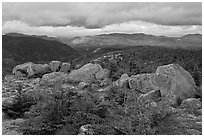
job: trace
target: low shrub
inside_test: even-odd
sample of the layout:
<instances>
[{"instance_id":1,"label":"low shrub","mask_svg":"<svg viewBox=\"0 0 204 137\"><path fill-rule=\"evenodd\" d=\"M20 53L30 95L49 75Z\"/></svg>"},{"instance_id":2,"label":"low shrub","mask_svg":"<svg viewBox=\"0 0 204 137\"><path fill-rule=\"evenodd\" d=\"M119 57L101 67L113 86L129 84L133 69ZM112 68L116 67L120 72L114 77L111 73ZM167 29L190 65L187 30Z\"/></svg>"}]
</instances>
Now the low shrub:
<instances>
[{"instance_id":1,"label":"low shrub","mask_svg":"<svg viewBox=\"0 0 204 137\"><path fill-rule=\"evenodd\" d=\"M78 129L83 125L89 123L95 123L92 121L100 121L100 116L97 116L97 111L100 111L96 109L95 110L96 103L91 94L81 95L78 94L74 91L70 89L65 90L60 87L56 87L58 88L53 88L53 90L49 92L45 90L39 91L39 93L35 95L38 100L37 104L33 106L30 110L26 120L20 127L19 130L25 134L53 134L58 133L62 134L64 129L68 128L73 129ZM78 134L78 131L73 132L73 131L67 129L67 131L68 131L72 132L70 133L65 132L68 134ZM45 93L43 94L40 93Z\"/></svg>"},{"instance_id":2,"label":"low shrub","mask_svg":"<svg viewBox=\"0 0 204 137\"><path fill-rule=\"evenodd\" d=\"M145 104L143 104L136 99L140 94L125 88L121 89L115 87L105 93L108 97L104 100L98 100L93 91L82 94L78 94L74 91L70 89L65 90L59 87L55 88L49 94L39 94L38 100L37 104L32 106L29 112L29 116L25 121L18 129L25 134L66 134L78 134L81 126L88 124L93 125L94 129L94 134L105 135L105 134L130 135L137 134L135 135L151 134L155 134L155 127L159 122L167 113L165 104L158 104L157 108L152 108ZM44 89L43 93L47 92Z\"/></svg>"}]
</instances>

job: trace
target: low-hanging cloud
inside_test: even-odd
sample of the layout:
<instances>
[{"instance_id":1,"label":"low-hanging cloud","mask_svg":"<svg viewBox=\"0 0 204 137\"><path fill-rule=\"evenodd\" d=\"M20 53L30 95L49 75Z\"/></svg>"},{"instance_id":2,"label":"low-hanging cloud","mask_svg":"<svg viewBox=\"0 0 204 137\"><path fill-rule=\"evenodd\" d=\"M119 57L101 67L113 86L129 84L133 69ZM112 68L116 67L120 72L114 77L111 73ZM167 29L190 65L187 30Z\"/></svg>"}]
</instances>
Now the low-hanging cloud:
<instances>
[{"instance_id":1,"label":"low-hanging cloud","mask_svg":"<svg viewBox=\"0 0 204 137\"><path fill-rule=\"evenodd\" d=\"M184 26L169 26L159 25L151 23L140 21L135 21L118 24L108 25L102 28L94 29L88 29L84 27L63 26L54 27L52 26L31 26L25 23L18 21L7 21L3 26L2 30L3 34L8 33L16 32L25 34L34 35L44 35L58 37L69 37L84 36L88 36L100 34L117 33L142 33L155 35L159 36L163 35L164 36L182 36L191 33L197 33L201 34L202 32L202 26L198 25Z\"/></svg>"},{"instance_id":2,"label":"low-hanging cloud","mask_svg":"<svg viewBox=\"0 0 204 137\"><path fill-rule=\"evenodd\" d=\"M88 29L102 28L109 25L118 24L134 21L141 21L148 22L160 25L173 26L179 26L202 25L202 3L135 3L73 3L32 3L3 3L2 10L2 16L3 24L9 21L18 21L23 22L31 26L52 26L56 27L63 26L69 26L84 27Z\"/></svg>"}]
</instances>

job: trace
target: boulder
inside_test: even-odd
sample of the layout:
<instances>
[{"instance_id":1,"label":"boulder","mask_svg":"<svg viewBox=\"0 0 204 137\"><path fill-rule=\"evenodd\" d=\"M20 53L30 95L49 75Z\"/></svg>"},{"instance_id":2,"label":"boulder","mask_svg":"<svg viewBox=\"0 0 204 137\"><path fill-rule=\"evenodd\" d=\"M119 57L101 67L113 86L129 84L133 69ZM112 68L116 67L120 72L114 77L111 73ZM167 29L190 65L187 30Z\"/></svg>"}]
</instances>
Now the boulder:
<instances>
[{"instance_id":1,"label":"boulder","mask_svg":"<svg viewBox=\"0 0 204 137\"><path fill-rule=\"evenodd\" d=\"M23 73L20 71L16 71L15 73L15 77L18 78L26 78L27 77L27 73Z\"/></svg>"},{"instance_id":2,"label":"boulder","mask_svg":"<svg viewBox=\"0 0 204 137\"><path fill-rule=\"evenodd\" d=\"M118 82L118 83L120 87L125 87L123 86L127 87L128 83L129 77L127 74L123 74L120 78Z\"/></svg>"},{"instance_id":3,"label":"boulder","mask_svg":"<svg viewBox=\"0 0 204 137\"><path fill-rule=\"evenodd\" d=\"M62 63L61 67L59 71L60 72L68 73L70 71L70 67L71 67L70 63Z\"/></svg>"},{"instance_id":4,"label":"boulder","mask_svg":"<svg viewBox=\"0 0 204 137\"><path fill-rule=\"evenodd\" d=\"M81 82L81 81L85 82L89 82L90 83L102 80L107 77L107 71L105 71L99 64L95 64L89 63L83 66L79 69L71 71L69 75L68 76L69 80L73 81L74 82Z\"/></svg>"},{"instance_id":5,"label":"boulder","mask_svg":"<svg viewBox=\"0 0 204 137\"><path fill-rule=\"evenodd\" d=\"M56 72L60 70L61 64L61 62L59 61L52 61L49 63L49 67L52 72Z\"/></svg>"},{"instance_id":6,"label":"boulder","mask_svg":"<svg viewBox=\"0 0 204 137\"><path fill-rule=\"evenodd\" d=\"M194 80L191 75L180 66L176 64L168 64L170 65L160 66L158 67L155 73L155 79L156 85L161 92L162 96L167 96L172 106L173 105L177 106L185 99L195 97L198 93L197 94L196 86Z\"/></svg>"},{"instance_id":7,"label":"boulder","mask_svg":"<svg viewBox=\"0 0 204 137\"><path fill-rule=\"evenodd\" d=\"M189 98L184 100L183 101L180 106L180 108L194 111L194 110L198 110L202 108L202 103L199 99L193 98Z\"/></svg>"},{"instance_id":8,"label":"boulder","mask_svg":"<svg viewBox=\"0 0 204 137\"><path fill-rule=\"evenodd\" d=\"M156 87L155 80L154 81L155 76L154 73L149 73L151 74L144 74L132 75L128 80L130 89L133 89L138 91L142 93L147 93L152 90L157 90L158 88Z\"/></svg>"},{"instance_id":9,"label":"boulder","mask_svg":"<svg viewBox=\"0 0 204 137\"><path fill-rule=\"evenodd\" d=\"M35 64L31 62L29 62L27 63L21 64L16 66L15 68L14 66L13 73L14 75L19 76L21 75L22 76L24 75L28 77L29 78L36 76L40 77L44 74L49 72L49 65L45 64Z\"/></svg>"},{"instance_id":10,"label":"boulder","mask_svg":"<svg viewBox=\"0 0 204 137\"><path fill-rule=\"evenodd\" d=\"M27 75L30 76L34 74L34 73L31 66L33 66L33 63L32 62L28 62L28 63L21 64L14 67L13 69L13 73L14 75L25 74L27 77Z\"/></svg>"},{"instance_id":11,"label":"boulder","mask_svg":"<svg viewBox=\"0 0 204 137\"><path fill-rule=\"evenodd\" d=\"M47 64L33 64L31 67L34 73L33 75L29 76L30 77L34 76L34 75L38 77L40 77L45 74L49 72L49 65Z\"/></svg>"},{"instance_id":12,"label":"boulder","mask_svg":"<svg viewBox=\"0 0 204 137\"><path fill-rule=\"evenodd\" d=\"M98 67L98 72L94 74L96 75L95 76L96 80L102 80L108 77L109 73L110 73L108 69L104 69L98 64L94 64Z\"/></svg>"},{"instance_id":13,"label":"boulder","mask_svg":"<svg viewBox=\"0 0 204 137\"><path fill-rule=\"evenodd\" d=\"M153 90L145 94L140 95L138 98L138 100L142 102L144 104L150 103L151 102L155 102L155 103L160 101L161 99L161 94L160 90Z\"/></svg>"},{"instance_id":14,"label":"boulder","mask_svg":"<svg viewBox=\"0 0 204 137\"><path fill-rule=\"evenodd\" d=\"M61 83L66 82L67 78L67 74L66 74L62 72L51 72L53 73L49 73L44 75L43 76L41 79L40 84L43 85L53 85L57 83Z\"/></svg>"}]
</instances>

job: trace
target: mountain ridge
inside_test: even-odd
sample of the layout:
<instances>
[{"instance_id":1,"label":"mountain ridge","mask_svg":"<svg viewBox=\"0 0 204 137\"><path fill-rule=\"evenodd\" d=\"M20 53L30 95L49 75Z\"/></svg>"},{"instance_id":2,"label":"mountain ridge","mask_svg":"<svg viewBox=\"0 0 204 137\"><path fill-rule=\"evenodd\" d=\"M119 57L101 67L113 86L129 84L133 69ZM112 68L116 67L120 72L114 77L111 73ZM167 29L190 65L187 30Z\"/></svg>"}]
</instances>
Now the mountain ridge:
<instances>
[{"instance_id":1,"label":"mountain ridge","mask_svg":"<svg viewBox=\"0 0 204 137\"><path fill-rule=\"evenodd\" d=\"M134 46L143 46L147 45L154 46L161 46L175 48L200 48L202 45L202 35L200 34L189 34L179 37L175 37L159 36L149 35L142 33L134 33L130 34L122 33L111 33L109 34L101 34L93 36L87 36L71 38L59 38L62 42L67 44L76 49L81 49L85 48L89 49L91 46L91 51L92 50L96 50L98 48L106 48L112 46L116 46L120 47L119 45L123 45L121 47ZM94 46L96 48L92 49Z\"/></svg>"}]
</instances>

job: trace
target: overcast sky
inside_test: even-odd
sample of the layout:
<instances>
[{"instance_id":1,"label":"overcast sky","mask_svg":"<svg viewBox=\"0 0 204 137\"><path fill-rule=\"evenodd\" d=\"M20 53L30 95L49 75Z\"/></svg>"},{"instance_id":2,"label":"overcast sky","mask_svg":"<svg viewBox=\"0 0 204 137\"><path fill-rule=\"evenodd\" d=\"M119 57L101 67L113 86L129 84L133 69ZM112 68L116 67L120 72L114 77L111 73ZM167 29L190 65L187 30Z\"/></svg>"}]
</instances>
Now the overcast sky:
<instances>
[{"instance_id":1,"label":"overcast sky","mask_svg":"<svg viewBox=\"0 0 204 137\"><path fill-rule=\"evenodd\" d=\"M191 33L202 33L202 3L135 3L72 3L5 3L4 1L2 8L2 28L3 34L11 32L16 32L28 34L55 36L72 37L77 36L94 35L104 33L111 33L115 32L128 33L143 33L156 35L173 36L180 36Z\"/></svg>"}]
</instances>

